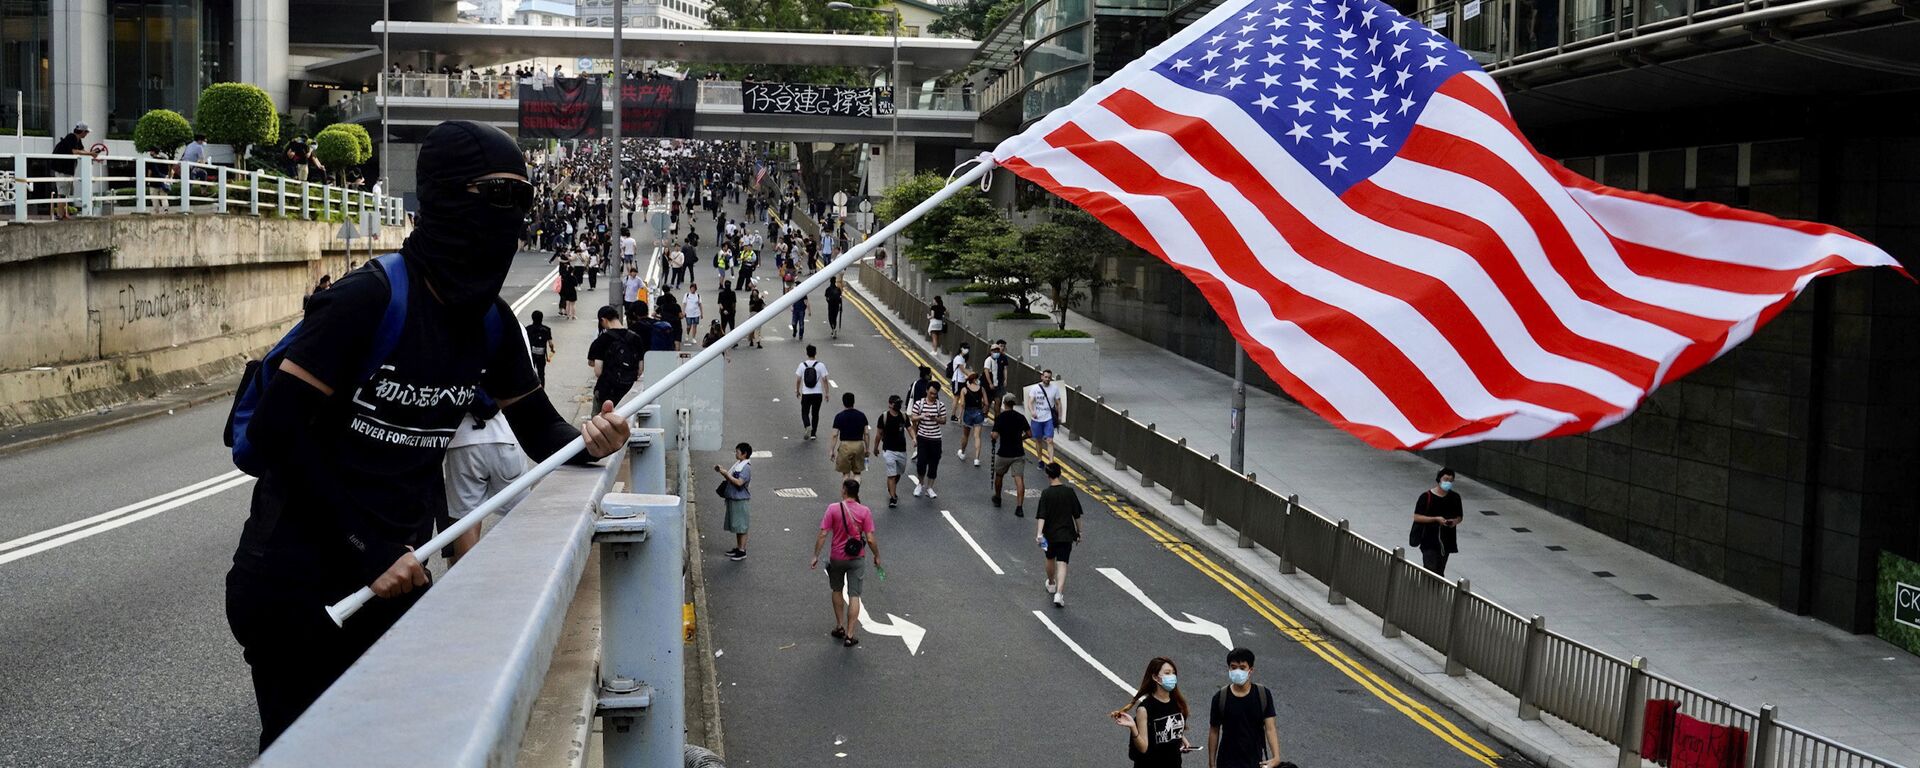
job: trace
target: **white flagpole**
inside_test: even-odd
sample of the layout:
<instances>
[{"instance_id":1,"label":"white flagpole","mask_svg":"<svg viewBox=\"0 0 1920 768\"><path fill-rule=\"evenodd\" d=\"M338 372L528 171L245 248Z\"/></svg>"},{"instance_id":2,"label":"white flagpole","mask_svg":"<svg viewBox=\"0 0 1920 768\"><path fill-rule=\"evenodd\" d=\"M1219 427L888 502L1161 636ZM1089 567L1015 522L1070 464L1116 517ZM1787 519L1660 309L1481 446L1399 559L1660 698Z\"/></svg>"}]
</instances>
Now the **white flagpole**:
<instances>
[{"instance_id":1,"label":"white flagpole","mask_svg":"<svg viewBox=\"0 0 1920 768\"><path fill-rule=\"evenodd\" d=\"M827 284L835 275L862 259L874 246L897 233L965 187L981 178L997 166L990 153L982 153L976 166L948 182L946 186L869 238L851 249L738 325L733 330L614 411L616 418L627 420L708 363L720 358L724 352L762 326L779 316L803 297ZM576 438L426 543L414 549L418 557L444 548L498 510L510 499L518 498L554 470L580 453L585 447L584 438ZM346 598L325 608L329 616L338 626L375 596L370 587L363 587Z\"/></svg>"}]
</instances>

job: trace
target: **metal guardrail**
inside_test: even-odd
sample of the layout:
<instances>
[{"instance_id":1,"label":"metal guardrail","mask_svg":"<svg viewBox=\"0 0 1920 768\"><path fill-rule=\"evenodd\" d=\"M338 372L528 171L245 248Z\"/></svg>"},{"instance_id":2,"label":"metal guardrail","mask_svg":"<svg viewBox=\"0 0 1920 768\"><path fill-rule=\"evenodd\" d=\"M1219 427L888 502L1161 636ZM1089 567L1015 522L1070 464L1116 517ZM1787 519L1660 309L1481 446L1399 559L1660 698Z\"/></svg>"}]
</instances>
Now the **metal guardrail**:
<instances>
[{"instance_id":1,"label":"metal guardrail","mask_svg":"<svg viewBox=\"0 0 1920 768\"><path fill-rule=\"evenodd\" d=\"M383 77L382 87L389 89L394 99L413 98L499 100L518 100L518 85L534 80L500 75L469 78L463 76L430 74L402 74ZM981 103L958 87L912 87L904 90L899 106L905 110L972 112L971 104ZM698 82L697 106L739 107L743 105L742 83L737 81L702 80ZM344 119L349 120L379 115L381 92L377 89L371 92L347 94L337 105ZM602 94L606 105L611 107L615 93L610 88Z\"/></svg>"},{"instance_id":2,"label":"metal guardrail","mask_svg":"<svg viewBox=\"0 0 1920 768\"><path fill-rule=\"evenodd\" d=\"M0 216L23 222L34 216L51 217L60 205L87 217L123 213L207 212L220 213L243 212L309 220L361 219L364 213L376 214L383 225L401 225L406 219L401 199L348 188L310 182L259 171L244 171L222 166L140 156L103 156L93 159L71 155L24 153L0 153ZM51 171L31 172L37 166L50 167ZM57 173L63 166L72 168L72 174ZM43 184L51 190L35 189Z\"/></svg>"},{"instance_id":3,"label":"metal guardrail","mask_svg":"<svg viewBox=\"0 0 1920 768\"><path fill-rule=\"evenodd\" d=\"M1182 504L1202 506L1204 524L1224 524L1238 532L1240 546L1262 546L1280 556L1282 574L1302 572L1327 586L1329 604L1355 603L1381 619L1383 637L1411 636L1445 657L1447 675L1460 676L1472 671L1515 697L1519 719L1537 719L1543 712L1618 746L1620 767L1640 766L1640 729L1647 700L1676 699L1680 712L1704 721L1746 729L1751 735L1747 765L1751 768L1903 768L1897 764L1777 720L1771 704L1756 712L1648 671L1645 658L1622 659L1548 629L1542 617L1520 615L1473 591L1468 580L1450 581L1407 559L1403 548L1388 549L1352 530L1346 521L1324 516L1261 484L1251 475L1243 477L1163 432L1069 385L1064 423L1066 439L1086 442L1092 455L1110 457L1115 469L1140 471L1143 480L1166 488ZM857 274L863 286L925 336L927 304L868 263ZM948 354L965 340L978 352L986 348L979 338L950 320L942 344ZM1015 358L1009 378L1023 385L1038 380L1033 368Z\"/></svg>"},{"instance_id":4,"label":"metal guardrail","mask_svg":"<svg viewBox=\"0 0 1920 768\"><path fill-rule=\"evenodd\" d=\"M596 684L579 695L594 702L594 714L603 719L602 742L607 766L668 766L695 763L699 750L685 750L683 621L686 500L692 489L687 430L692 415L681 411L676 435L644 425L660 422L658 405L643 409L626 452L602 469L561 468L544 480L357 662L256 761L259 766L405 765L488 766L512 764L589 558L589 545L599 548L601 640ZM611 492L624 479L626 493Z\"/></svg>"}]
</instances>

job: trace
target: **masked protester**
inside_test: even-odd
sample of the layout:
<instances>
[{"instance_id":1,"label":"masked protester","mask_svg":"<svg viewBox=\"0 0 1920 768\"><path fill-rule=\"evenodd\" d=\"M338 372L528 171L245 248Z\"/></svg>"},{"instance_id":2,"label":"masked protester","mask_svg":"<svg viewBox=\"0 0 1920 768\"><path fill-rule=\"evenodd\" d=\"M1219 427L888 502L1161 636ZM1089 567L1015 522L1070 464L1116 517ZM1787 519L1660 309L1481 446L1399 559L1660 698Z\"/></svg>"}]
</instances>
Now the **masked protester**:
<instances>
[{"instance_id":1,"label":"masked protester","mask_svg":"<svg viewBox=\"0 0 1920 768\"><path fill-rule=\"evenodd\" d=\"M401 249L408 285L405 319L386 359L370 361L394 281L378 262L364 265L317 295L284 355L262 363L275 368L245 433L263 467L225 586L228 621L249 665L260 711L263 751L426 590L430 578L413 549L429 539L436 513L446 507L441 465L450 438L482 393L496 402L530 457L543 460L579 435L588 443L580 462L611 454L627 441L627 424L611 416L610 403L583 426L572 426L556 412L543 391L507 306L498 296L515 254L519 225L533 202L524 158L512 139L494 127L463 121L442 123L428 134L418 156L420 218ZM380 596L337 628L322 608L368 585ZM488 339L495 328L514 334L511 339Z\"/></svg>"}]
</instances>

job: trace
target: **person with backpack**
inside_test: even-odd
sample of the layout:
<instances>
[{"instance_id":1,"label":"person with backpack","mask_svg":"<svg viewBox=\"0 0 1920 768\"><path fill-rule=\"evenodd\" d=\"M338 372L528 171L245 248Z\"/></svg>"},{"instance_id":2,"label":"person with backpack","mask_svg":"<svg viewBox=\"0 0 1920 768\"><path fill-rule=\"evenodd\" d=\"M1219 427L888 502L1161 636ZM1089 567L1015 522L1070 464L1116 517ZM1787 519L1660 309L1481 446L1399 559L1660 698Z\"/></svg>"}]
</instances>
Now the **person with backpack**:
<instances>
[{"instance_id":1,"label":"person with backpack","mask_svg":"<svg viewBox=\"0 0 1920 768\"><path fill-rule=\"evenodd\" d=\"M545 368L557 352L551 328L543 324L544 312L536 310L531 313L531 321L525 328L529 350L539 381L545 386Z\"/></svg>"},{"instance_id":2,"label":"person with backpack","mask_svg":"<svg viewBox=\"0 0 1920 768\"><path fill-rule=\"evenodd\" d=\"M597 314L600 333L591 344L587 356L596 378L594 386L595 402L612 402L617 405L643 374L644 354L649 350L651 342L624 326L620 310L610 305L601 307Z\"/></svg>"},{"instance_id":3,"label":"person with backpack","mask_svg":"<svg viewBox=\"0 0 1920 768\"><path fill-rule=\"evenodd\" d=\"M863 589L866 552L871 550L876 571L882 570L871 510L859 500L860 481L848 479L842 481L842 500L826 508L814 546L810 570L819 569L821 549L831 537L827 574L836 626L830 634L841 641L846 648L859 644L857 623L861 612L860 601Z\"/></svg>"},{"instance_id":4,"label":"person with backpack","mask_svg":"<svg viewBox=\"0 0 1920 768\"><path fill-rule=\"evenodd\" d=\"M400 250L366 263L317 296L308 315L243 376L225 434L237 466L259 478L225 584L227 621L249 667L261 719L260 747L264 750L417 600L431 578L413 548L429 540L435 519L447 506L441 466L449 443L480 391L492 396L529 457L542 461L579 437L586 445L573 462L587 463L623 449L630 429L607 402L583 425L568 424L548 400L500 291L515 257L517 231L533 201L524 158L512 137L486 124L455 120L432 128L418 148L419 219ZM337 626L324 609L367 585L379 597Z\"/></svg>"},{"instance_id":5,"label":"person with backpack","mask_svg":"<svg viewBox=\"0 0 1920 768\"><path fill-rule=\"evenodd\" d=\"M1251 683L1256 655L1246 647L1236 647L1228 652L1226 659L1229 684L1213 694L1209 710L1208 752L1210 768L1277 768L1282 765L1275 710L1270 689Z\"/></svg>"},{"instance_id":6,"label":"person with backpack","mask_svg":"<svg viewBox=\"0 0 1920 768\"><path fill-rule=\"evenodd\" d=\"M802 295L800 299L791 306L790 327L791 337L797 340L804 340L805 325L810 312L809 296Z\"/></svg>"},{"instance_id":7,"label":"person with backpack","mask_svg":"<svg viewBox=\"0 0 1920 768\"><path fill-rule=\"evenodd\" d=\"M1119 725L1130 730L1129 757L1134 768L1176 768L1181 765L1182 754L1193 750L1185 737L1186 721L1190 711L1183 695L1177 689L1178 677L1176 664L1169 658L1157 657L1149 661L1139 686L1127 705L1109 715Z\"/></svg>"},{"instance_id":8,"label":"person with backpack","mask_svg":"<svg viewBox=\"0 0 1920 768\"><path fill-rule=\"evenodd\" d=\"M888 410L876 420L871 455L882 458L887 480L888 508L896 508L898 504L897 484L907 467L907 438L909 423L902 411L902 401L900 395L889 395L888 400Z\"/></svg>"},{"instance_id":9,"label":"person with backpack","mask_svg":"<svg viewBox=\"0 0 1920 768\"><path fill-rule=\"evenodd\" d=\"M803 434L803 440L816 440L820 419L820 414L825 394L831 387L828 369L817 357L817 347L809 344L806 348L806 360L802 361L796 370L795 395L800 402Z\"/></svg>"}]
</instances>

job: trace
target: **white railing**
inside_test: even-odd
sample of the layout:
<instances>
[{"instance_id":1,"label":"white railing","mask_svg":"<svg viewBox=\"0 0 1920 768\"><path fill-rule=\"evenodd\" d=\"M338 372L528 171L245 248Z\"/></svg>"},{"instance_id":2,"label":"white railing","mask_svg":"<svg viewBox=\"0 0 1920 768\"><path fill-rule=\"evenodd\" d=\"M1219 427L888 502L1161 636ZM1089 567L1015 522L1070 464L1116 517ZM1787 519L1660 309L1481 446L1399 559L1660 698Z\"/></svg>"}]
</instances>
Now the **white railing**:
<instances>
[{"instance_id":1,"label":"white railing","mask_svg":"<svg viewBox=\"0 0 1920 768\"><path fill-rule=\"evenodd\" d=\"M469 99L512 101L518 98L518 85L526 80L504 75L484 76L474 79L439 74L387 75L382 82L395 99L410 98ZM972 112L981 101L979 96L967 93L960 87L907 88L900 103L901 109L961 112ZM742 106L741 83L737 81L701 80L698 84L698 106ZM377 116L380 108L380 91L353 93L342 98L338 107L344 119L350 120ZM606 103L610 108L615 95L614 89L607 89L602 94Z\"/></svg>"},{"instance_id":2,"label":"white railing","mask_svg":"<svg viewBox=\"0 0 1920 768\"><path fill-rule=\"evenodd\" d=\"M0 217L18 221L51 218L61 211L87 217L131 213L243 213L309 220L361 220L370 213L385 225L400 225L406 220L401 199L340 186L303 181L271 173L142 156L104 156L93 159L71 155L22 153L0 154Z\"/></svg>"}]
</instances>

